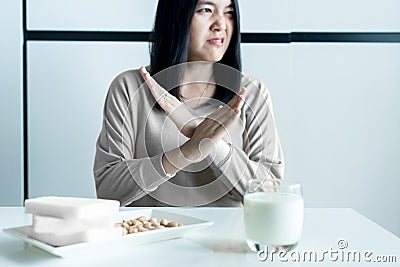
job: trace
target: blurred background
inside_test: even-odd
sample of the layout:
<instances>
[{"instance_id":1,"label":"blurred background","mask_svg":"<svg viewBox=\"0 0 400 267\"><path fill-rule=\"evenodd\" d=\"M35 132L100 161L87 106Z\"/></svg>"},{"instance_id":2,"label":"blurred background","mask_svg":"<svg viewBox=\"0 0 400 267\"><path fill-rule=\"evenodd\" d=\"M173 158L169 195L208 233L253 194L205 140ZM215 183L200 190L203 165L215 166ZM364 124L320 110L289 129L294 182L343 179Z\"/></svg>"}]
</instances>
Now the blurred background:
<instances>
[{"instance_id":1,"label":"blurred background","mask_svg":"<svg viewBox=\"0 0 400 267\"><path fill-rule=\"evenodd\" d=\"M0 206L22 206L24 198L50 195L88 197L96 197L92 171L96 140L101 127L103 105L109 84L118 73L149 64L148 43L140 36L131 41L89 41L75 40L62 33L64 41L47 40L46 31L88 31L151 32L157 0L27 0L24 14L24 1L0 0L0 148ZM351 207L400 237L400 41L376 42L380 38L358 42L270 42L242 43L243 73L262 79L271 92L278 130L286 159L286 179L297 180L303 184L306 207ZM240 0L242 33L290 33L301 32L376 33L400 32L400 1L394 0L278 0ZM24 53L24 35L27 39Z\"/></svg>"}]
</instances>

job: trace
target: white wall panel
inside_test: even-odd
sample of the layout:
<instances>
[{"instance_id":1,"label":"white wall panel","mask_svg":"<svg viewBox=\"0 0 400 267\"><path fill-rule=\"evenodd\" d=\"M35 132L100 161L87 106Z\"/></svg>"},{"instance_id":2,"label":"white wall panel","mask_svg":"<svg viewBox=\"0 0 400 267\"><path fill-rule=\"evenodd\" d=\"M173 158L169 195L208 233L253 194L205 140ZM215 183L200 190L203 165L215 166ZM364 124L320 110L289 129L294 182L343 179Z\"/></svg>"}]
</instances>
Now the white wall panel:
<instances>
[{"instance_id":1,"label":"white wall panel","mask_svg":"<svg viewBox=\"0 0 400 267\"><path fill-rule=\"evenodd\" d=\"M333 45L313 44L294 45L294 72L294 85L301 90L293 90L290 96L297 100L291 110L298 119L296 121L294 135L289 144L293 152L291 172L303 177L308 205L319 207L346 207L350 206L395 233L400 234L400 196L397 191L400 186L400 166L397 162L400 157L400 144L397 139L400 134L400 108L398 104L400 99L400 44L382 44L339 44Z\"/></svg>"},{"instance_id":2,"label":"white wall panel","mask_svg":"<svg viewBox=\"0 0 400 267\"><path fill-rule=\"evenodd\" d=\"M0 1L0 39L1 43L0 56L0 143L1 150L0 157L0 206L18 206L22 205L23 192L22 177L22 109L22 91L21 58L22 52L21 39L21 1L7 0Z\"/></svg>"},{"instance_id":3,"label":"white wall panel","mask_svg":"<svg viewBox=\"0 0 400 267\"><path fill-rule=\"evenodd\" d=\"M243 73L251 77L261 80L269 90L273 101L274 111L279 134L281 139L286 139L286 135L290 133L290 124L284 123L289 119L285 111L285 106L293 99L284 94L292 87L292 48L290 44L242 44Z\"/></svg>"},{"instance_id":4,"label":"white wall panel","mask_svg":"<svg viewBox=\"0 0 400 267\"><path fill-rule=\"evenodd\" d=\"M400 44L325 44L294 44L290 45L248 44L243 45L244 72L260 79L265 83L271 92L277 125L283 148L286 162L286 179L297 180L303 182L305 199L307 207L350 207L355 209L398 235L400 234L400 195L398 195L400 166L397 162L400 157L400 144L397 139L400 134L400 108L398 104L400 99Z\"/></svg>"},{"instance_id":5,"label":"white wall panel","mask_svg":"<svg viewBox=\"0 0 400 267\"><path fill-rule=\"evenodd\" d=\"M28 86L29 94L29 197L33 197L49 195L68 196L95 197L95 188L92 170L95 151L95 143L101 128L103 107L107 90L113 78L123 71L135 68L148 64L148 43L60 42L31 42L29 46Z\"/></svg>"},{"instance_id":6,"label":"white wall panel","mask_svg":"<svg viewBox=\"0 0 400 267\"><path fill-rule=\"evenodd\" d=\"M399 14L400 6L400 1L396 0L322 0L262 0L239 0L242 16L242 31L247 32L280 32L303 31L373 31L400 31L400 18Z\"/></svg>"},{"instance_id":7,"label":"white wall panel","mask_svg":"<svg viewBox=\"0 0 400 267\"><path fill-rule=\"evenodd\" d=\"M139 0L73 0L63 1L59 0L27 0L28 18L28 29L33 30L99 30L104 31L108 30L121 31L151 31L153 24L157 0L147 0L145 1Z\"/></svg>"},{"instance_id":8,"label":"white wall panel","mask_svg":"<svg viewBox=\"0 0 400 267\"><path fill-rule=\"evenodd\" d=\"M241 27L243 32L291 32L292 22L291 14L292 8L292 0L265 0L261 1L257 0L239 0L239 3L241 15Z\"/></svg>"},{"instance_id":9,"label":"white wall panel","mask_svg":"<svg viewBox=\"0 0 400 267\"><path fill-rule=\"evenodd\" d=\"M400 18L399 14L400 6L400 1L396 0L328 0L291 0L292 12L292 31L339 31L343 32L362 31L366 32L383 31L400 31Z\"/></svg>"}]
</instances>

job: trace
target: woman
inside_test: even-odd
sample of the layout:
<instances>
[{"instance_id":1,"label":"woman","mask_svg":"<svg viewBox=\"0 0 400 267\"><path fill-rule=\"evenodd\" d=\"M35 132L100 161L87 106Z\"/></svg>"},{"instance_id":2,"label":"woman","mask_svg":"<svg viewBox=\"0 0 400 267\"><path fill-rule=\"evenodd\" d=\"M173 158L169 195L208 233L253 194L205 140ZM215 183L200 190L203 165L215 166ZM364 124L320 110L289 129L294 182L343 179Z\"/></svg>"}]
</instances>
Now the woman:
<instances>
[{"instance_id":1,"label":"woman","mask_svg":"<svg viewBox=\"0 0 400 267\"><path fill-rule=\"evenodd\" d=\"M103 126L97 141L94 174L98 198L118 199L123 206L242 206L246 180L255 178L282 179L284 170L282 151L276 131L269 93L262 83L241 74L239 9L237 0L159 0L154 28L154 41L151 47L151 63L149 67L122 73L111 84L105 104Z\"/></svg>"}]
</instances>

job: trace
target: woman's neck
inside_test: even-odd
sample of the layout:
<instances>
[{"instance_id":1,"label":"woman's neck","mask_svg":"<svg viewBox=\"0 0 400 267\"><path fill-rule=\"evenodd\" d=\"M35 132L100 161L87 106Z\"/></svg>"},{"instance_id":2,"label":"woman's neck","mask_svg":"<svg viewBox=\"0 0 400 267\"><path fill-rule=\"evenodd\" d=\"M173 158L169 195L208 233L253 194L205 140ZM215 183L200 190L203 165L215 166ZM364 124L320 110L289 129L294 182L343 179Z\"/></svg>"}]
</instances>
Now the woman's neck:
<instances>
[{"instance_id":1,"label":"woman's neck","mask_svg":"<svg viewBox=\"0 0 400 267\"><path fill-rule=\"evenodd\" d=\"M185 64L184 69L183 81L182 84L197 82L208 82L213 81L213 62L189 62Z\"/></svg>"},{"instance_id":2,"label":"woman's neck","mask_svg":"<svg viewBox=\"0 0 400 267\"><path fill-rule=\"evenodd\" d=\"M212 98L215 94L215 82L213 72L213 62L189 62L185 64L182 85L180 88L180 95L185 99L198 99L202 102L207 99Z\"/></svg>"}]
</instances>

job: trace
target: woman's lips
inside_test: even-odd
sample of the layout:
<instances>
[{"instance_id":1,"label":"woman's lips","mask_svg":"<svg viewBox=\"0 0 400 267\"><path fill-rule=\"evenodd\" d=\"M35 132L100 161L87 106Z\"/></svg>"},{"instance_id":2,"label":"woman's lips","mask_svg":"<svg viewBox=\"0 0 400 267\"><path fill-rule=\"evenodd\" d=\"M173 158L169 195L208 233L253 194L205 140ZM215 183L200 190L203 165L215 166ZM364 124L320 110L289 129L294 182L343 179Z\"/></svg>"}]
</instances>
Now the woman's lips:
<instances>
[{"instance_id":1,"label":"woman's lips","mask_svg":"<svg viewBox=\"0 0 400 267\"><path fill-rule=\"evenodd\" d=\"M208 39L207 42L213 45L222 46L224 41L224 38L211 38L213 39Z\"/></svg>"}]
</instances>

